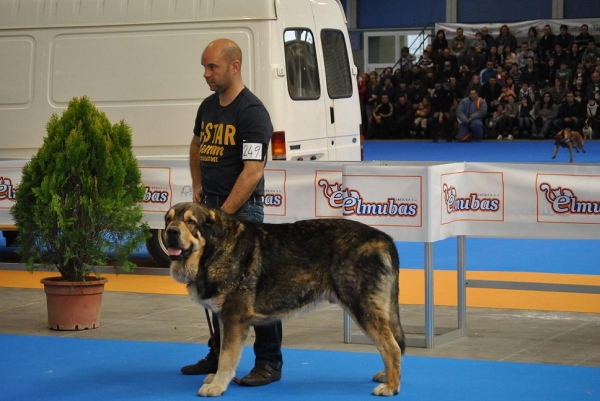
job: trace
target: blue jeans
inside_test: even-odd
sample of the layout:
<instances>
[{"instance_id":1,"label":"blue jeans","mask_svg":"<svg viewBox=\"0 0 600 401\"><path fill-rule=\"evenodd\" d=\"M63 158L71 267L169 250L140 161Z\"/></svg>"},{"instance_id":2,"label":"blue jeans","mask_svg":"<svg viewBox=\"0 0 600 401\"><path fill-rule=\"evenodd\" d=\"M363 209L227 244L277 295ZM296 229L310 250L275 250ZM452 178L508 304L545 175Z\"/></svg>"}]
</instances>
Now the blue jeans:
<instances>
[{"instance_id":1,"label":"blue jeans","mask_svg":"<svg viewBox=\"0 0 600 401\"><path fill-rule=\"evenodd\" d=\"M267 325L255 326L254 329L256 336L254 345L255 361L255 365L266 364L276 370L281 371L283 363L281 350L282 338L282 324L280 320ZM243 205L234 215L241 220L260 223L264 221L264 209L262 203L251 200ZM217 316L213 313L212 318L214 330L214 336L209 342L209 347L214 347L220 350L220 330ZM204 202L218 207L220 205L213 202Z\"/></svg>"}]
</instances>

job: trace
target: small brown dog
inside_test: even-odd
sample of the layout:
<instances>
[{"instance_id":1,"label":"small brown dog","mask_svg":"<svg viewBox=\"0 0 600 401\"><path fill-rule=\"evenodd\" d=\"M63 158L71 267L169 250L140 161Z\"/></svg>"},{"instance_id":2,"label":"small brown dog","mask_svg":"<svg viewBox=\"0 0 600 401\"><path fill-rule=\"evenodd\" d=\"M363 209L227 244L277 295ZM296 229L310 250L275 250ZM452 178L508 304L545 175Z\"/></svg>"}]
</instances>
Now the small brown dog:
<instances>
[{"instance_id":1,"label":"small brown dog","mask_svg":"<svg viewBox=\"0 0 600 401\"><path fill-rule=\"evenodd\" d=\"M568 129L563 129L556 134L555 139L555 150L552 159L556 158L558 151L561 146L569 149L570 155L570 163L573 163L573 149L575 149L579 154L579 150L582 150L584 154L586 151L584 147L583 138L581 134L577 131L572 130Z\"/></svg>"}]
</instances>

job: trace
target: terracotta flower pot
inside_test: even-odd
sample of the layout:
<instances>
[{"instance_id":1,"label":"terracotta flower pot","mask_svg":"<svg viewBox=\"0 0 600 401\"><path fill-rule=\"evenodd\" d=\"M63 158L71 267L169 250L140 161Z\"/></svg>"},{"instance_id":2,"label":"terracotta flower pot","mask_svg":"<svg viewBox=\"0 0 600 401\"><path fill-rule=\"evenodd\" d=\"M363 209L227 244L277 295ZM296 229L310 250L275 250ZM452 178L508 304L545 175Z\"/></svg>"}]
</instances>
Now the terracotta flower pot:
<instances>
[{"instance_id":1,"label":"terracotta flower pot","mask_svg":"<svg viewBox=\"0 0 600 401\"><path fill-rule=\"evenodd\" d=\"M102 296L107 279L90 277L84 282L75 282L63 281L61 277L46 278L41 280L46 294L48 317L48 328L56 330L80 330L93 329L100 326L100 317Z\"/></svg>"}]
</instances>

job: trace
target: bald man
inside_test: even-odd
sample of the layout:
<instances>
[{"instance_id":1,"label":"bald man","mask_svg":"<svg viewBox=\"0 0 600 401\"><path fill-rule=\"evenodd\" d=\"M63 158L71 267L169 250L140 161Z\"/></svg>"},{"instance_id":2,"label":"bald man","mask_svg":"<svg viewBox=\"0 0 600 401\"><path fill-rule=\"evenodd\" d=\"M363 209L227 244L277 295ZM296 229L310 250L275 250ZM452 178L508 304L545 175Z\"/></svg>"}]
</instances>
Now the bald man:
<instances>
[{"instance_id":1,"label":"bald man","mask_svg":"<svg viewBox=\"0 0 600 401\"><path fill-rule=\"evenodd\" d=\"M202 54L201 63L204 69L203 77L213 93L202 102L197 113L190 150L190 168L192 179L194 201L217 207L229 214L248 221L263 222L264 171L269 143L273 132L273 127L268 112L262 103L243 83L241 71L242 51L236 43L228 39L217 39L209 44ZM241 379L241 384L251 386L265 385L280 380L283 362L281 353L282 331L281 321L267 325L254 327L256 338L254 346L255 366L250 373ZM213 314L214 335L209 341L210 351L206 357L194 364L182 367L181 372L187 375L211 374L217 371L221 337L217 317Z\"/></svg>"}]
</instances>

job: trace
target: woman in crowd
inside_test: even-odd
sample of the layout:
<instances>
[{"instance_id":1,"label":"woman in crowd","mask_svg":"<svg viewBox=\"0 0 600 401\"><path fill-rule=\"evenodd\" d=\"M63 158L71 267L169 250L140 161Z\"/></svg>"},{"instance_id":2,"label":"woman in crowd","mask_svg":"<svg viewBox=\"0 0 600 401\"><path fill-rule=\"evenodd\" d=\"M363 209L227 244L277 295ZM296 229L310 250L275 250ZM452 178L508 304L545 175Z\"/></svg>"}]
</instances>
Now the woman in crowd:
<instances>
[{"instance_id":1,"label":"woman in crowd","mask_svg":"<svg viewBox=\"0 0 600 401\"><path fill-rule=\"evenodd\" d=\"M514 35L511 34L509 29L507 25L502 25L500 29L500 34L496 38L496 44L499 49L507 45L510 47L511 51L514 51L517 47L517 41Z\"/></svg>"},{"instance_id":2,"label":"woman in crowd","mask_svg":"<svg viewBox=\"0 0 600 401\"><path fill-rule=\"evenodd\" d=\"M519 137L522 139L528 138L532 135L533 109L533 103L528 96L524 96L520 101L518 119L518 125Z\"/></svg>"},{"instance_id":3,"label":"woman in crowd","mask_svg":"<svg viewBox=\"0 0 600 401\"><path fill-rule=\"evenodd\" d=\"M435 58L438 54L443 52L443 50L449 48L449 44L444 30L442 29L441 29L437 31L436 38L433 42L432 44L433 56L435 56L431 58L435 59Z\"/></svg>"},{"instance_id":4,"label":"woman in crowd","mask_svg":"<svg viewBox=\"0 0 600 401\"><path fill-rule=\"evenodd\" d=\"M505 45L502 52L501 57L501 63L498 65L502 65L506 70L510 70L512 65L512 64L516 62L516 56L514 52L512 50L510 45Z\"/></svg>"},{"instance_id":5,"label":"woman in crowd","mask_svg":"<svg viewBox=\"0 0 600 401\"><path fill-rule=\"evenodd\" d=\"M558 112L558 106L553 102L552 97L549 92L543 93L542 102L535 104L533 113L534 123L532 129L532 137L536 139L543 139L549 137L551 133L551 128L553 127L553 123L557 116Z\"/></svg>"},{"instance_id":6,"label":"woman in crowd","mask_svg":"<svg viewBox=\"0 0 600 401\"><path fill-rule=\"evenodd\" d=\"M537 56L539 49L539 42L537 37L538 33L536 28L534 27L530 27L528 31L527 38L527 42L529 50L533 52L536 57L535 57L537 60Z\"/></svg>"},{"instance_id":7,"label":"woman in crowd","mask_svg":"<svg viewBox=\"0 0 600 401\"><path fill-rule=\"evenodd\" d=\"M552 98L553 103L557 105L562 103L565 100L567 91L567 87L565 87L560 79L556 78L554 81L554 85L549 91L550 95Z\"/></svg>"}]
</instances>

